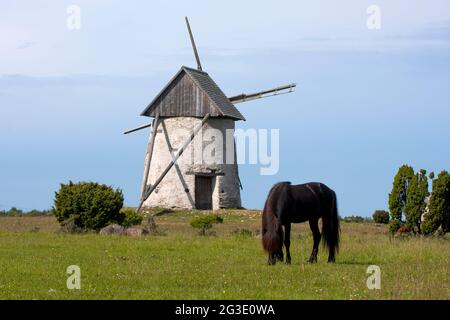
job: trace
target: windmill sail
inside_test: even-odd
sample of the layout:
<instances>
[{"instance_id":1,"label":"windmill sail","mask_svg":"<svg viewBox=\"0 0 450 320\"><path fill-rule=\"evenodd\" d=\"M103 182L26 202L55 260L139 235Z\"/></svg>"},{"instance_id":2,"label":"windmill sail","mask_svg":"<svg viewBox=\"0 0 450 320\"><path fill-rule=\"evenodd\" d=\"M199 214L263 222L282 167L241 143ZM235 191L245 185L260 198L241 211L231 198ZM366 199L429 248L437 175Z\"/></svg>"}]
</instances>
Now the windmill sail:
<instances>
[{"instance_id":1,"label":"windmill sail","mask_svg":"<svg viewBox=\"0 0 450 320\"><path fill-rule=\"evenodd\" d=\"M260 91L255 93L247 94L243 93L239 95L228 97L229 101L234 104L252 100L268 97L287 93L293 92L296 86L297 85L293 83L288 85L278 87L271 89Z\"/></svg>"},{"instance_id":2,"label":"windmill sail","mask_svg":"<svg viewBox=\"0 0 450 320\"><path fill-rule=\"evenodd\" d=\"M188 30L192 46L197 63L197 69L201 71L202 71L202 68L196 46L193 36L190 26L189 22L188 17L185 17L186 23Z\"/></svg>"}]
</instances>

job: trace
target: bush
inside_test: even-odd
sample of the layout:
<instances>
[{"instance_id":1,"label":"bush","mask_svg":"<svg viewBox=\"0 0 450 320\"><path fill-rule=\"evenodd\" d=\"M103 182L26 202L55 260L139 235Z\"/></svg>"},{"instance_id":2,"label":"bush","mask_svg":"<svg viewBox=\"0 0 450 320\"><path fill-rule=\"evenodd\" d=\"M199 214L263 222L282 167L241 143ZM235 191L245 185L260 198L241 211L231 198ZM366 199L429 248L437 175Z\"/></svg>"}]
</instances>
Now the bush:
<instances>
[{"instance_id":1,"label":"bush","mask_svg":"<svg viewBox=\"0 0 450 320\"><path fill-rule=\"evenodd\" d=\"M373 214L373 218L374 222L384 224L388 224L390 219L389 212L388 212L384 210L376 210Z\"/></svg>"},{"instance_id":2,"label":"bush","mask_svg":"<svg viewBox=\"0 0 450 320\"><path fill-rule=\"evenodd\" d=\"M207 231L212 228L213 224L216 223L221 223L223 222L223 218L217 215L210 215L208 216L200 217L192 219L190 223L193 228L200 229L199 232L200 235L207 235Z\"/></svg>"},{"instance_id":3,"label":"bush","mask_svg":"<svg viewBox=\"0 0 450 320\"><path fill-rule=\"evenodd\" d=\"M343 221L348 222L358 222L358 223L366 221L366 220L368 220L363 217L359 216L355 216L351 215L353 216L348 216L343 218Z\"/></svg>"},{"instance_id":4,"label":"bush","mask_svg":"<svg viewBox=\"0 0 450 320\"><path fill-rule=\"evenodd\" d=\"M123 217L120 212L123 205L123 195L120 189L114 190L112 187L92 182L88 182L72 183L71 181L67 184L62 184L58 192L55 192L54 206L53 211L58 221L63 225L65 220L72 219L77 228L98 230L107 225L113 223L121 223Z\"/></svg>"},{"instance_id":5,"label":"bush","mask_svg":"<svg viewBox=\"0 0 450 320\"><path fill-rule=\"evenodd\" d=\"M143 217L133 209L131 208L125 208L127 209L123 209L120 211L121 215L121 221L119 221L119 224L125 227L130 227L132 226L141 224Z\"/></svg>"}]
</instances>

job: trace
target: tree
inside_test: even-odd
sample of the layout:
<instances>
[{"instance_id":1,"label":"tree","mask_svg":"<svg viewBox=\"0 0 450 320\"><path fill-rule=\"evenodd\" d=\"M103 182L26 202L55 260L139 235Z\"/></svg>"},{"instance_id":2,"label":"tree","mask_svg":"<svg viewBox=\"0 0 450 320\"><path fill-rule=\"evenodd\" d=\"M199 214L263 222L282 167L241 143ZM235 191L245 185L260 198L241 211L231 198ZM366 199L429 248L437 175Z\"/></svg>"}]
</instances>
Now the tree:
<instances>
[{"instance_id":1,"label":"tree","mask_svg":"<svg viewBox=\"0 0 450 320\"><path fill-rule=\"evenodd\" d=\"M24 212L22 210L15 208L17 207L13 207L5 213L7 214L5 215L12 216L19 216L23 215Z\"/></svg>"},{"instance_id":2,"label":"tree","mask_svg":"<svg viewBox=\"0 0 450 320\"><path fill-rule=\"evenodd\" d=\"M389 196L389 208L391 215L390 232L395 233L402 224L402 218L404 211L407 199L407 191L408 185L414 174L413 168L407 165L402 165L399 169L394 179L392 190Z\"/></svg>"},{"instance_id":3,"label":"tree","mask_svg":"<svg viewBox=\"0 0 450 320\"><path fill-rule=\"evenodd\" d=\"M384 210L376 210L373 214L373 218L374 222L382 224L388 224L389 222L389 212L388 212Z\"/></svg>"},{"instance_id":4,"label":"tree","mask_svg":"<svg viewBox=\"0 0 450 320\"><path fill-rule=\"evenodd\" d=\"M432 191L428 208L428 213L424 215L424 220L422 226L422 230L424 234L431 234L437 230L441 225L444 232L448 232L450 225L450 175L446 170L440 172L437 178L432 181Z\"/></svg>"},{"instance_id":5,"label":"tree","mask_svg":"<svg viewBox=\"0 0 450 320\"><path fill-rule=\"evenodd\" d=\"M405 215L406 223L406 227L411 230L415 233L421 233L421 217L425 210L426 206L426 199L429 194L428 187L428 179L426 174L426 170L422 169L419 173L415 174L410 180L408 184L406 192Z\"/></svg>"}]
</instances>

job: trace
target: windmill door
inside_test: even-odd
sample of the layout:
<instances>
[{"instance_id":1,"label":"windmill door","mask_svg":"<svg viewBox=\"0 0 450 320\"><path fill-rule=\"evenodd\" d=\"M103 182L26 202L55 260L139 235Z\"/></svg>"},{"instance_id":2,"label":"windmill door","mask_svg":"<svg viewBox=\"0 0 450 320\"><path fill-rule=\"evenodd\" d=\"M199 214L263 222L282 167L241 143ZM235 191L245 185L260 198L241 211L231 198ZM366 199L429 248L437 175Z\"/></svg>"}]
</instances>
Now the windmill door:
<instances>
[{"instance_id":1,"label":"windmill door","mask_svg":"<svg viewBox=\"0 0 450 320\"><path fill-rule=\"evenodd\" d=\"M196 209L207 210L212 210L212 181L213 177L201 176L196 175L195 178L195 197Z\"/></svg>"}]
</instances>

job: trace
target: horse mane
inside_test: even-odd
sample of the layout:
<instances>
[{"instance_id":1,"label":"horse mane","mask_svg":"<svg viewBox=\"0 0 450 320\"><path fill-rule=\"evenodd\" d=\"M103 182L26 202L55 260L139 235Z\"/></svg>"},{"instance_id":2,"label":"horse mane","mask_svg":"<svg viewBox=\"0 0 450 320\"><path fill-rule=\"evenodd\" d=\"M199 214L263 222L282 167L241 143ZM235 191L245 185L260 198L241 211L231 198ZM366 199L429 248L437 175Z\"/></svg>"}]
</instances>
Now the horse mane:
<instances>
[{"instance_id":1,"label":"horse mane","mask_svg":"<svg viewBox=\"0 0 450 320\"><path fill-rule=\"evenodd\" d=\"M269 194L265 203L262 216L262 240L264 249L270 253L280 252L282 250L283 232L280 220L280 212L286 204L286 202L289 191L287 187L292 184L289 182L278 182L270 188Z\"/></svg>"}]
</instances>

